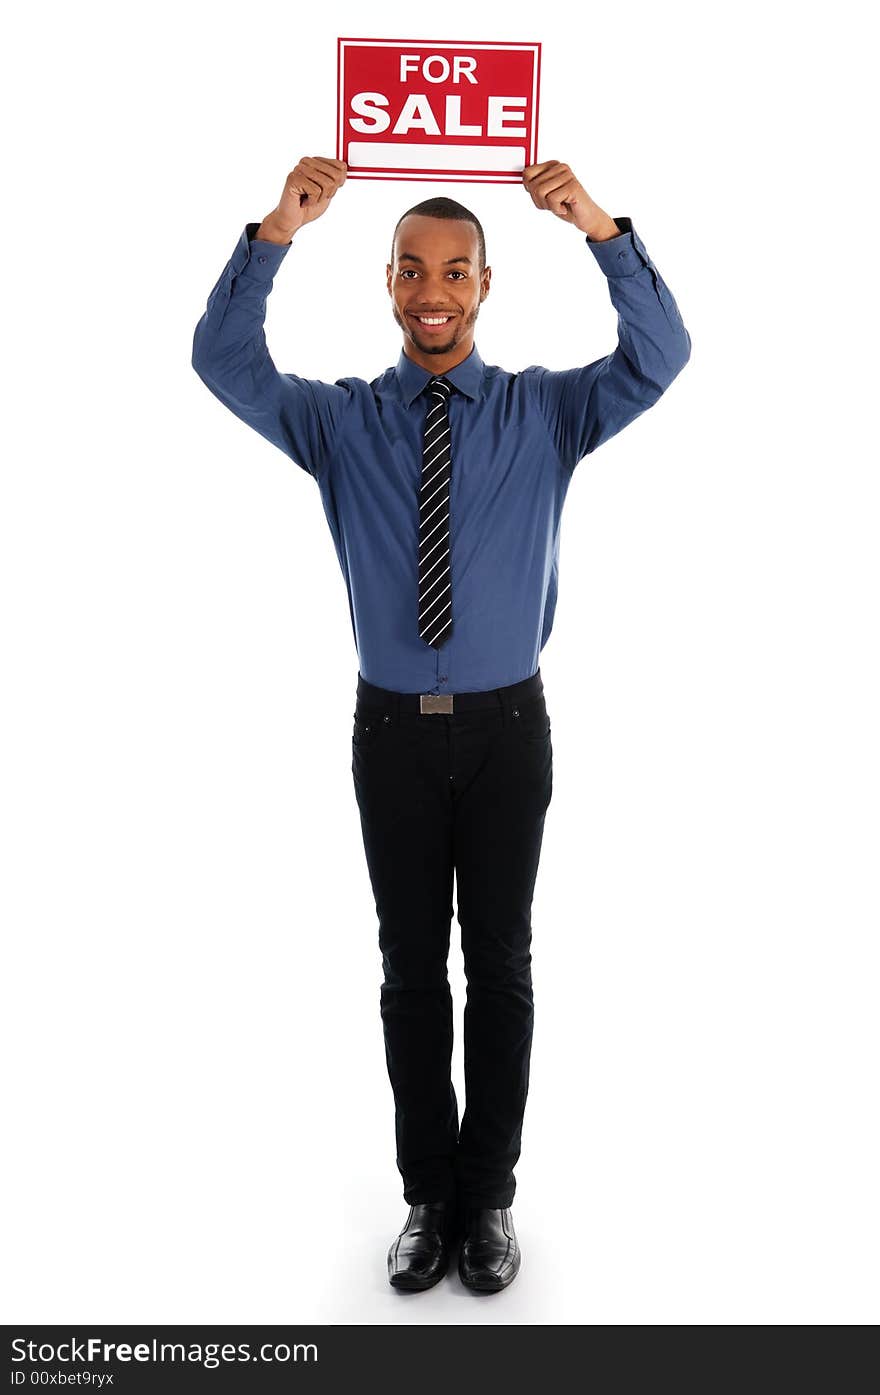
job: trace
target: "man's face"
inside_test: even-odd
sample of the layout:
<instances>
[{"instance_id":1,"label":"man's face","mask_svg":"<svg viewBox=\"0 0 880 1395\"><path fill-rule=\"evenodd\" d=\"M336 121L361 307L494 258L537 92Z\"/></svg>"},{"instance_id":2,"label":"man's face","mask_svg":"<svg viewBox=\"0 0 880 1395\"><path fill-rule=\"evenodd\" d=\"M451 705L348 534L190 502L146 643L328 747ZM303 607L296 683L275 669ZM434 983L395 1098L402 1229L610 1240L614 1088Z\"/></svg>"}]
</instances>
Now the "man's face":
<instances>
[{"instance_id":1,"label":"man's face","mask_svg":"<svg viewBox=\"0 0 880 1395\"><path fill-rule=\"evenodd\" d=\"M391 297L394 317L404 334L404 350L409 357L434 373L443 373L467 357L473 347L474 328L481 303L488 293L492 271L488 266L480 274L478 235L472 222L409 214L401 223L395 239L394 262L386 267L388 292ZM424 323L425 318L443 320L439 325Z\"/></svg>"}]
</instances>

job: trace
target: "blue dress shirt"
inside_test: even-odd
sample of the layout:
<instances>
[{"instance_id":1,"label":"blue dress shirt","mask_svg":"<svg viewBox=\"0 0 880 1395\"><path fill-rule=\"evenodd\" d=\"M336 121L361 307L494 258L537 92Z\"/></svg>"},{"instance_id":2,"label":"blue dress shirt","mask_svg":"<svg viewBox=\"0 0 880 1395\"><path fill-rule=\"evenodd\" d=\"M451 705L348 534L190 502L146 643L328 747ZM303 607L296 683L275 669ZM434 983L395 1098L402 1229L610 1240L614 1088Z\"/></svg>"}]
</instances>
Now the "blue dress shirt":
<instances>
[{"instance_id":1,"label":"blue dress shirt","mask_svg":"<svg viewBox=\"0 0 880 1395\"><path fill-rule=\"evenodd\" d=\"M606 279L618 315L618 345L610 355L583 367L554 372L535 364L517 373L484 363L477 349L444 376L455 388L448 405L451 435L450 556L453 606L451 635L438 650L419 638L417 593L418 515L424 423L429 403L423 390L433 375L401 352L397 364L370 382L351 376L328 383L277 371L263 334L267 299L274 276L291 247L254 238L260 224L247 224L195 330L191 364L218 400L316 479L346 585L360 674L374 685L409 694L478 691L509 685L533 675L552 628L558 589L560 520L574 465L655 403L690 357L690 339L673 298L628 218L616 218L621 235L600 243L584 238Z\"/></svg>"}]
</instances>

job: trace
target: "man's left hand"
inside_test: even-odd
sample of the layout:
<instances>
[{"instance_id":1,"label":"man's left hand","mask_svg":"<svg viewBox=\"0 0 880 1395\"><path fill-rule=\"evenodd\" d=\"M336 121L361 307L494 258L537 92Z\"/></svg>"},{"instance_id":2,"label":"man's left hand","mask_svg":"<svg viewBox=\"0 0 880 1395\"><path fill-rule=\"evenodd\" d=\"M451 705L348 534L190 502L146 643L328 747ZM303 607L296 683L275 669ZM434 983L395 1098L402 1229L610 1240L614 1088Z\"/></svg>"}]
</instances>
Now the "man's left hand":
<instances>
[{"instance_id":1,"label":"man's left hand","mask_svg":"<svg viewBox=\"0 0 880 1395\"><path fill-rule=\"evenodd\" d=\"M569 165L560 161L552 160L526 166L523 172L523 183L537 208L550 211L595 240L606 240L620 235L620 230L612 218L594 202L574 175Z\"/></svg>"}]
</instances>

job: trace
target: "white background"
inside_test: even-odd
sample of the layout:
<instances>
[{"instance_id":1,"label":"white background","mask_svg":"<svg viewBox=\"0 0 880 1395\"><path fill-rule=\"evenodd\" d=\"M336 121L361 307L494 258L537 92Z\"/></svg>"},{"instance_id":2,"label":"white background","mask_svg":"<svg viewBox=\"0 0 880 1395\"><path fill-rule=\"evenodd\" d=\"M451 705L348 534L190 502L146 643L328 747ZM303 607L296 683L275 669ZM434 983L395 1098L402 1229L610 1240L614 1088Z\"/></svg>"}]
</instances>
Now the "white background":
<instances>
[{"instance_id":1,"label":"white background","mask_svg":"<svg viewBox=\"0 0 880 1395\"><path fill-rule=\"evenodd\" d=\"M301 6L50 4L7 25L4 338L2 565L2 802L5 1110L4 1322L864 1323L877 1321L878 485L873 445L876 313L866 41L857 5L762 4L486 5L464 31L403 4L340 5L304 30ZM301 154L335 154L336 36L541 40L544 47L538 158L565 160L608 213L630 216L676 298L693 341L692 361L656 407L577 467L562 524L560 606L540 663L554 732L555 779L533 912L536 1016L530 1093L514 1209L524 1260L516 1284L491 1300L467 1295L454 1275L427 1295L397 1296L386 1283L385 1252L407 1215L393 1152L393 1107L381 1036L377 928L349 765L357 664L343 583L314 480L215 401L190 367L192 331L245 223L265 216ZM287 255L268 306L267 335L278 368L311 377L377 376L401 349L384 282L391 230L403 209L434 192L461 199L483 220L494 279L475 336L483 359L507 368L580 366L613 349L616 323L603 277L577 231L534 206L523 188L351 180ZM455 921L450 969L459 1027L464 987Z\"/></svg>"}]
</instances>

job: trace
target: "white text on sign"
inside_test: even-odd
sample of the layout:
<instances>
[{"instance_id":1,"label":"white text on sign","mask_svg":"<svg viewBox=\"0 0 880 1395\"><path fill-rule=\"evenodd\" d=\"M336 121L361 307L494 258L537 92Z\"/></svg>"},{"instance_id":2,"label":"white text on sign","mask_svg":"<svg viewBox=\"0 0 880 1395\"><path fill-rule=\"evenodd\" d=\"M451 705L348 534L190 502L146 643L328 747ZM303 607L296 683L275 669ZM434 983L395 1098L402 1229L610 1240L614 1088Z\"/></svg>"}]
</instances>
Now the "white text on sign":
<instances>
[{"instance_id":1,"label":"white text on sign","mask_svg":"<svg viewBox=\"0 0 880 1395\"><path fill-rule=\"evenodd\" d=\"M461 124L461 96L447 95L443 105L442 125L438 120L428 94L412 92L407 95L393 125L389 98L380 92L359 92L352 97L351 108L357 114L349 118L351 128L361 134L378 135L390 130L393 135L407 135L416 129L427 135L479 137L485 136L525 139L527 132L522 123L522 110L529 100L524 96L487 96L485 124ZM476 57L456 54L451 60L442 55L432 55L422 58L417 55L401 54L400 59L400 82L405 85L413 74L430 83L459 83L464 79L476 86Z\"/></svg>"}]
</instances>

